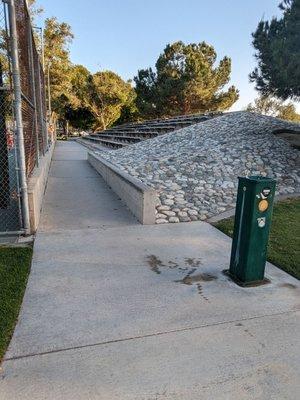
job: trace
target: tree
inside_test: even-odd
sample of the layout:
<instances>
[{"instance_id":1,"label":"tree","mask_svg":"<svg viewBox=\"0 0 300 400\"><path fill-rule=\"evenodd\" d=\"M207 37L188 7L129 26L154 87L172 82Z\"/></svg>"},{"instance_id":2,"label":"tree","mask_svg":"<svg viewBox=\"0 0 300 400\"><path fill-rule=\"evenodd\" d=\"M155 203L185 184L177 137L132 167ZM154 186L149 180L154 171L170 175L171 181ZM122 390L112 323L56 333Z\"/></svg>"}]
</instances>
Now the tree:
<instances>
[{"instance_id":1,"label":"tree","mask_svg":"<svg viewBox=\"0 0 300 400\"><path fill-rule=\"evenodd\" d=\"M38 5L37 4L36 0L27 0L28 7L30 14L32 20L34 20L35 16L36 16L42 13L43 12L43 8Z\"/></svg>"},{"instance_id":2,"label":"tree","mask_svg":"<svg viewBox=\"0 0 300 400\"><path fill-rule=\"evenodd\" d=\"M295 106L291 103L290 103L286 105L283 105L280 109L278 114L277 117L282 119L291 121L295 122L300 123L300 114L296 112Z\"/></svg>"},{"instance_id":3,"label":"tree","mask_svg":"<svg viewBox=\"0 0 300 400\"><path fill-rule=\"evenodd\" d=\"M69 45L73 37L70 26L66 23L61 23L54 17L45 20L44 39L44 45L45 63L46 75L50 77L51 101L53 110L62 118L64 113L64 108L69 102L69 98L72 91L71 79L70 75L72 70L72 66L69 54Z\"/></svg>"},{"instance_id":4,"label":"tree","mask_svg":"<svg viewBox=\"0 0 300 400\"><path fill-rule=\"evenodd\" d=\"M129 117L126 113L134 113L134 108L135 92L130 83L125 81L118 75L111 71L102 71L92 74L82 65L74 65L71 70L71 79L70 81L72 88L68 97L68 101L66 117L72 119L72 124L74 127L74 120L77 115L80 121L84 116L88 118L88 126L98 130L105 129L113 124L121 117L125 120Z\"/></svg>"},{"instance_id":5,"label":"tree","mask_svg":"<svg viewBox=\"0 0 300 400\"><path fill-rule=\"evenodd\" d=\"M294 104L290 103L285 104L283 101L270 97L266 96L262 96L254 100L254 104L249 104L246 109L247 111L256 112L266 115L272 116L278 118L295 122L300 122L300 115L296 111Z\"/></svg>"},{"instance_id":6,"label":"tree","mask_svg":"<svg viewBox=\"0 0 300 400\"><path fill-rule=\"evenodd\" d=\"M89 109L96 121L95 129L100 130L105 129L110 126L120 117L123 106L128 105L133 96L134 90L129 82L125 82L122 78L112 71L102 71L89 76L87 86L88 95L85 100L88 109Z\"/></svg>"},{"instance_id":7,"label":"tree","mask_svg":"<svg viewBox=\"0 0 300 400\"><path fill-rule=\"evenodd\" d=\"M186 45L180 41L172 44L168 44L156 62L156 72L150 68L145 70L139 70L137 75L134 79L136 85L137 99L137 106L141 114L146 117L163 116L167 116L228 109L238 98L238 90L233 86L224 91L224 88L230 80L231 66L231 58L225 57L216 65L217 55L213 47L203 42L196 44L194 43Z\"/></svg>"},{"instance_id":8,"label":"tree","mask_svg":"<svg viewBox=\"0 0 300 400\"><path fill-rule=\"evenodd\" d=\"M135 102L136 94L134 90L133 90L131 98L126 104L122 106L120 116L113 124L114 125L118 125L131 122L135 122L139 120L139 115L137 107Z\"/></svg>"},{"instance_id":9,"label":"tree","mask_svg":"<svg viewBox=\"0 0 300 400\"><path fill-rule=\"evenodd\" d=\"M91 129L95 125L96 121L94 117L89 108L89 100L88 82L90 78L90 72L84 66L80 65L75 65L71 67L70 74L70 80L71 90L67 97L67 101L64 107L64 116L70 123L72 127L79 129Z\"/></svg>"},{"instance_id":10,"label":"tree","mask_svg":"<svg viewBox=\"0 0 300 400\"><path fill-rule=\"evenodd\" d=\"M253 105L252 103L248 104L246 110L252 112L256 112L265 115L276 117L278 116L280 105L281 107L282 102L278 100L268 96L261 96L256 99L255 99Z\"/></svg>"},{"instance_id":11,"label":"tree","mask_svg":"<svg viewBox=\"0 0 300 400\"><path fill-rule=\"evenodd\" d=\"M270 21L261 21L253 35L253 45L256 51L255 58L257 59L258 65L250 75L250 81L255 82L257 90L264 96L270 95L278 97L284 100L289 98L300 99L300 0L284 0L279 6L283 11L283 17L280 19L274 18Z\"/></svg>"}]
</instances>

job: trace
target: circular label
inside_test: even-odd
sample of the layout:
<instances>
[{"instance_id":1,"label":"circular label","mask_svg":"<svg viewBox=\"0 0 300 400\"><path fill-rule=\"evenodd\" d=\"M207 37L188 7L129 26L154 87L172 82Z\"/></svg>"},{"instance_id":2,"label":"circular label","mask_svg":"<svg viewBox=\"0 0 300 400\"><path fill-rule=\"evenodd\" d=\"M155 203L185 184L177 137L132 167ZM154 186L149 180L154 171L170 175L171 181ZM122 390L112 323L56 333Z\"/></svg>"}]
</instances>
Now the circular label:
<instances>
[{"instance_id":1,"label":"circular label","mask_svg":"<svg viewBox=\"0 0 300 400\"><path fill-rule=\"evenodd\" d=\"M267 210L269 205L269 204L267 200L261 200L258 205L258 208L260 212L263 212Z\"/></svg>"}]
</instances>

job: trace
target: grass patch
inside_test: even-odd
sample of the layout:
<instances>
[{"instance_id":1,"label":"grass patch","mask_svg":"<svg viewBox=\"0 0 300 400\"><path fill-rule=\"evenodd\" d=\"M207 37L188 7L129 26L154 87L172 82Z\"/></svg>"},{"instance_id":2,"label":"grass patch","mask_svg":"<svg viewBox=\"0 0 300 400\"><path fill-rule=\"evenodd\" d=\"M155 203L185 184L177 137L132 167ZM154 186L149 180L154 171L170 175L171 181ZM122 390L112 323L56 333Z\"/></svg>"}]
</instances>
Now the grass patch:
<instances>
[{"instance_id":1,"label":"grass patch","mask_svg":"<svg viewBox=\"0 0 300 400\"><path fill-rule=\"evenodd\" d=\"M0 247L0 363L2 359L11 339L18 316L24 293L31 265L32 251L32 247Z\"/></svg>"},{"instance_id":2,"label":"grass patch","mask_svg":"<svg viewBox=\"0 0 300 400\"><path fill-rule=\"evenodd\" d=\"M300 199L288 199L274 204L273 215L269 241L267 259L272 263L300 280ZM232 237L234 224L234 218L227 218L214 224L219 230Z\"/></svg>"}]
</instances>

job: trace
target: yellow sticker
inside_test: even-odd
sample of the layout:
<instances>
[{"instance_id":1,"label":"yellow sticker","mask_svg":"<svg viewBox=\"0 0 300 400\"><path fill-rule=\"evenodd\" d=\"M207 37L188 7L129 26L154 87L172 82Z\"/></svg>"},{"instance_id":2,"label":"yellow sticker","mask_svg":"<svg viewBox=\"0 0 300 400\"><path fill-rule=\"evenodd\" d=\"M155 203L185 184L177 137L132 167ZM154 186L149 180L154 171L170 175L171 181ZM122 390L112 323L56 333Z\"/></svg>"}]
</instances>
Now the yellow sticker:
<instances>
[{"instance_id":1,"label":"yellow sticker","mask_svg":"<svg viewBox=\"0 0 300 400\"><path fill-rule=\"evenodd\" d=\"M263 212L267 210L269 205L269 204L267 200L261 200L258 205L258 208L260 212Z\"/></svg>"}]
</instances>

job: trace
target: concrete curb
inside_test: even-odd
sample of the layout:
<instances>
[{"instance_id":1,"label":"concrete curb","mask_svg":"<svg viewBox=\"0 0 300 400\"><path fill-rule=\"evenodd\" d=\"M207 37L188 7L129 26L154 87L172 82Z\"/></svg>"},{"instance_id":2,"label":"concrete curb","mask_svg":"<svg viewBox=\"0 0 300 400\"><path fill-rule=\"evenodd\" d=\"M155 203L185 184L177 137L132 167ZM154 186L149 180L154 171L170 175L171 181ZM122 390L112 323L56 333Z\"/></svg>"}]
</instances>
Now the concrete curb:
<instances>
[{"instance_id":1,"label":"concrete curb","mask_svg":"<svg viewBox=\"0 0 300 400\"><path fill-rule=\"evenodd\" d=\"M88 161L102 177L104 180L121 199L141 223L145 225L150 225L155 224L156 217L155 213L156 207L157 192L140 181L121 170L100 156L88 151Z\"/></svg>"},{"instance_id":2,"label":"concrete curb","mask_svg":"<svg viewBox=\"0 0 300 400\"><path fill-rule=\"evenodd\" d=\"M30 231L32 235L37 229L40 217L41 208L48 177L50 166L55 145L55 142L53 142L50 147L48 151L39 161L40 162L39 167L35 169L32 175L28 181L28 199L29 203L30 225Z\"/></svg>"}]
</instances>

